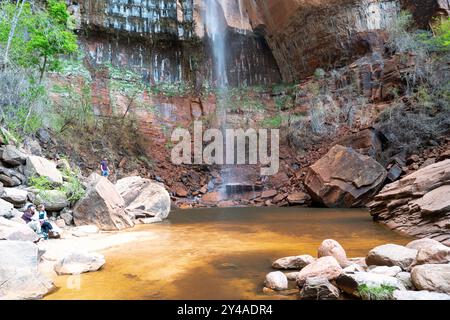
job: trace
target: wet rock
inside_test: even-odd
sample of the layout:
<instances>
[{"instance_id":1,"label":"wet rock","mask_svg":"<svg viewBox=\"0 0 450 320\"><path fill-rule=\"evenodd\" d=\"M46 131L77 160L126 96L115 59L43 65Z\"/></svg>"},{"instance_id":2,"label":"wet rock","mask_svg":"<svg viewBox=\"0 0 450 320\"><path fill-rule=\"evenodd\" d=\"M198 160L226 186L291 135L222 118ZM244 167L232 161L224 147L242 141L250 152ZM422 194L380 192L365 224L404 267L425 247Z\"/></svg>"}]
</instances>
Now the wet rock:
<instances>
[{"instance_id":1,"label":"wet rock","mask_svg":"<svg viewBox=\"0 0 450 320\"><path fill-rule=\"evenodd\" d=\"M441 244L440 242L433 239L425 238L422 239L414 240L410 242L405 246L408 248L418 250L427 248L431 247L435 245L439 245Z\"/></svg>"},{"instance_id":2,"label":"wet rock","mask_svg":"<svg viewBox=\"0 0 450 320\"><path fill-rule=\"evenodd\" d=\"M404 270L407 270L408 268L414 260L417 254L417 250L406 248L406 247L394 244L384 244L376 247L370 250L366 258L366 262L368 266L374 265L379 266L398 266Z\"/></svg>"},{"instance_id":3,"label":"wet rock","mask_svg":"<svg viewBox=\"0 0 450 320\"><path fill-rule=\"evenodd\" d=\"M137 176L132 176L118 180L116 184L116 188L125 201L126 211L133 215L136 213L143 213L149 216L156 217L163 219L168 217L170 210L171 203L170 196L163 184L155 182L151 180L142 178Z\"/></svg>"},{"instance_id":4,"label":"wet rock","mask_svg":"<svg viewBox=\"0 0 450 320\"><path fill-rule=\"evenodd\" d=\"M358 289L361 285L365 285L369 287L379 287L382 285L387 285L395 288L399 290L404 290L406 289L402 282L397 278L384 275L380 274L365 272L357 272L352 274L348 273L341 274L336 280L336 286L346 293L350 294L356 297L360 297L359 289Z\"/></svg>"},{"instance_id":5,"label":"wet rock","mask_svg":"<svg viewBox=\"0 0 450 320\"><path fill-rule=\"evenodd\" d=\"M18 166L24 164L25 164L27 155L14 146L12 145L7 145L1 149L0 152L0 158L3 162L8 164L12 166Z\"/></svg>"},{"instance_id":6,"label":"wet rock","mask_svg":"<svg viewBox=\"0 0 450 320\"><path fill-rule=\"evenodd\" d=\"M330 283L327 278L321 277L310 277L306 279L306 280L304 285L301 290L300 295L302 299L317 300L335 300L339 299L340 295L340 290Z\"/></svg>"},{"instance_id":7,"label":"wet rock","mask_svg":"<svg viewBox=\"0 0 450 320\"><path fill-rule=\"evenodd\" d=\"M55 288L53 282L40 274L38 270L39 254L38 247L34 244L28 241L0 241L0 297L3 299L40 299Z\"/></svg>"},{"instance_id":8,"label":"wet rock","mask_svg":"<svg viewBox=\"0 0 450 320\"><path fill-rule=\"evenodd\" d=\"M384 275L394 277L403 270L398 266L390 266L392 267L386 266L375 266L377 267L369 268L368 272L373 273L380 274Z\"/></svg>"},{"instance_id":9,"label":"wet rock","mask_svg":"<svg viewBox=\"0 0 450 320\"><path fill-rule=\"evenodd\" d=\"M287 201L288 201L290 205L307 205L310 203L311 199L311 197L307 194L303 192L294 192L296 193L292 193L287 196Z\"/></svg>"},{"instance_id":10,"label":"wet rock","mask_svg":"<svg viewBox=\"0 0 450 320\"><path fill-rule=\"evenodd\" d=\"M270 273L266 275L265 282L265 286L270 289L279 291L288 289L288 282L287 278L283 273L279 271L274 271L276 272L270 272Z\"/></svg>"},{"instance_id":11,"label":"wet rock","mask_svg":"<svg viewBox=\"0 0 450 320\"><path fill-rule=\"evenodd\" d=\"M444 241L449 238L447 226L450 226L448 215L450 208L450 197L447 196L450 192L450 159L429 165L406 176L395 182L386 185L368 206L374 219L397 231L419 238L432 238L440 241Z\"/></svg>"},{"instance_id":12,"label":"wet rock","mask_svg":"<svg viewBox=\"0 0 450 320\"><path fill-rule=\"evenodd\" d=\"M93 181L87 188L85 196L77 202L73 210L73 215L75 226L88 225L95 225L102 230L118 230L133 226L134 224L131 218L125 211L125 202L112 183L107 179L103 177L91 177L91 181Z\"/></svg>"},{"instance_id":13,"label":"wet rock","mask_svg":"<svg viewBox=\"0 0 450 320\"><path fill-rule=\"evenodd\" d=\"M4 188L2 193L1 198L2 199L13 204L16 207L20 207L26 203L28 195L28 193L26 190L15 188Z\"/></svg>"},{"instance_id":14,"label":"wet rock","mask_svg":"<svg viewBox=\"0 0 450 320\"><path fill-rule=\"evenodd\" d=\"M315 260L316 259L309 255L301 255L297 256L294 256L286 257L278 259L272 263L272 267L276 269L301 269L305 267L307 265L315 261Z\"/></svg>"},{"instance_id":15,"label":"wet rock","mask_svg":"<svg viewBox=\"0 0 450 320\"><path fill-rule=\"evenodd\" d=\"M400 290L396 290L393 292L393 296L395 300L450 300L450 295L443 293L432 292L424 290L420 291Z\"/></svg>"},{"instance_id":16,"label":"wet rock","mask_svg":"<svg viewBox=\"0 0 450 320\"><path fill-rule=\"evenodd\" d=\"M348 267L349 263L347 259L346 253L344 249L336 240L330 239L325 239L321 244L318 249L318 257L331 256L335 258L338 262L342 268Z\"/></svg>"},{"instance_id":17,"label":"wet rock","mask_svg":"<svg viewBox=\"0 0 450 320\"><path fill-rule=\"evenodd\" d=\"M435 245L420 249L417 254L416 258L413 263L413 265L430 264L443 264L450 263L450 248L440 243Z\"/></svg>"},{"instance_id":18,"label":"wet rock","mask_svg":"<svg viewBox=\"0 0 450 320\"><path fill-rule=\"evenodd\" d=\"M41 176L48 178L47 179L51 182L60 186L63 182L63 178L61 173L56 167L55 163L42 157L36 156L28 156L26 160L26 164L24 168L24 172L27 178L34 176L42 177Z\"/></svg>"},{"instance_id":19,"label":"wet rock","mask_svg":"<svg viewBox=\"0 0 450 320\"><path fill-rule=\"evenodd\" d=\"M57 190L50 190L42 192L41 192L36 196L36 200L35 200L37 204L44 204L46 208L46 210L51 212L54 211L60 211L65 208L69 206L70 204L65 193L61 191Z\"/></svg>"},{"instance_id":20,"label":"wet rock","mask_svg":"<svg viewBox=\"0 0 450 320\"><path fill-rule=\"evenodd\" d=\"M330 256L328 256L319 258L313 262L303 268L299 273L296 280L299 287L302 287L308 277L324 277L329 280L334 280L342 273L342 269L339 264L335 258Z\"/></svg>"},{"instance_id":21,"label":"wet rock","mask_svg":"<svg viewBox=\"0 0 450 320\"><path fill-rule=\"evenodd\" d=\"M73 251L65 256L54 265L54 270L58 275L73 274L79 274L87 272L91 272L99 270L105 263L104 256L97 253L92 253L81 251Z\"/></svg>"},{"instance_id":22,"label":"wet rock","mask_svg":"<svg viewBox=\"0 0 450 320\"><path fill-rule=\"evenodd\" d=\"M386 171L381 165L370 157L357 153L353 149L344 147L336 144L325 156L308 168L307 174L305 178L305 185L314 200L323 204L328 207L356 207L364 205L378 191L386 177Z\"/></svg>"},{"instance_id":23,"label":"wet rock","mask_svg":"<svg viewBox=\"0 0 450 320\"><path fill-rule=\"evenodd\" d=\"M408 290L413 290L415 289L411 279L411 274L408 272L403 272L403 271L396 274L398 275L394 276L401 281Z\"/></svg>"},{"instance_id":24,"label":"wet rock","mask_svg":"<svg viewBox=\"0 0 450 320\"><path fill-rule=\"evenodd\" d=\"M418 290L425 290L445 293L450 294L450 264L426 264L422 265L419 265L412 268L411 275L412 282Z\"/></svg>"}]
</instances>

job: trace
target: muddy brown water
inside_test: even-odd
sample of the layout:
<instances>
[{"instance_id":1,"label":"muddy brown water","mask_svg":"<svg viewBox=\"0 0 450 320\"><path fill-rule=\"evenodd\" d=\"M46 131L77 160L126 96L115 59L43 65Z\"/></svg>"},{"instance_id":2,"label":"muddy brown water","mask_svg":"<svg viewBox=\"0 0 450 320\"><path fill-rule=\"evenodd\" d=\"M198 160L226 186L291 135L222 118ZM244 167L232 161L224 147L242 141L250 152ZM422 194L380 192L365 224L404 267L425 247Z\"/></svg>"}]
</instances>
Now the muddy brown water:
<instances>
[{"instance_id":1,"label":"muddy brown water","mask_svg":"<svg viewBox=\"0 0 450 320\"><path fill-rule=\"evenodd\" d=\"M152 239L126 244L104 252L107 262L103 268L97 272L83 274L77 278L73 276L58 276L54 282L60 288L46 299L296 299L296 296L269 296L262 292L265 274L271 271L271 262L276 258L292 255L307 254L316 255L317 248L324 239L331 238L341 242L349 257L365 256L369 249L381 244L388 243L406 244L410 239L393 232L374 222L366 210L321 209L301 208L212 208L177 211L173 212L168 220L159 224L138 226L132 229L152 233Z\"/></svg>"}]
</instances>

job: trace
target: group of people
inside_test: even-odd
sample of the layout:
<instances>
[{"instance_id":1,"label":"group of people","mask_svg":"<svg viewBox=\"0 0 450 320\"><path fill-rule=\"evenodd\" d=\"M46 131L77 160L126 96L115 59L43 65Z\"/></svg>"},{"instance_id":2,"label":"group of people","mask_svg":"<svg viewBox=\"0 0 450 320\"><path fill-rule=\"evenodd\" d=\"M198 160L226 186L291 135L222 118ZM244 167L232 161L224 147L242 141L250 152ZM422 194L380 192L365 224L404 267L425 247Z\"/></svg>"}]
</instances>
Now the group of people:
<instances>
[{"instance_id":1,"label":"group of people","mask_svg":"<svg viewBox=\"0 0 450 320\"><path fill-rule=\"evenodd\" d=\"M45 208L43 204L38 205L37 208L31 203L24 212L22 218L27 224L33 230L44 239L48 239L50 235L54 238L53 227L48 220L47 214Z\"/></svg>"}]
</instances>

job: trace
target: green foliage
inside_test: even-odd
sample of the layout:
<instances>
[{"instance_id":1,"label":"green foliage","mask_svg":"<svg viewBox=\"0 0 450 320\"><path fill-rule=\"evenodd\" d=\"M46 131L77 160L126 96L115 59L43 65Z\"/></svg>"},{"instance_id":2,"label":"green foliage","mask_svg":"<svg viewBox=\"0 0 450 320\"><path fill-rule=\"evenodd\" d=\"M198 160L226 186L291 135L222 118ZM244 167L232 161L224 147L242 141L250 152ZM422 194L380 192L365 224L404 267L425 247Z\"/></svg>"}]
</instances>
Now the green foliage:
<instances>
[{"instance_id":1,"label":"green foliage","mask_svg":"<svg viewBox=\"0 0 450 320\"><path fill-rule=\"evenodd\" d=\"M444 51L448 51L450 47L450 17L447 17L447 19L439 20L437 21L437 25L433 30L435 34L434 41L436 45L440 50Z\"/></svg>"},{"instance_id":2,"label":"green foliage","mask_svg":"<svg viewBox=\"0 0 450 320\"><path fill-rule=\"evenodd\" d=\"M36 189L40 192L42 192L47 191L52 189L53 185L46 176L33 176L28 179L28 185L31 187Z\"/></svg>"},{"instance_id":3,"label":"green foliage","mask_svg":"<svg viewBox=\"0 0 450 320\"><path fill-rule=\"evenodd\" d=\"M283 120L281 115L277 115L273 117L269 117L263 120L262 125L265 128L277 128L281 127L282 121Z\"/></svg>"},{"instance_id":4,"label":"green foliage","mask_svg":"<svg viewBox=\"0 0 450 320\"><path fill-rule=\"evenodd\" d=\"M383 284L379 286L369 286L365 284L363 284L358 286L358 292L360 296L363 300L391 300L393 296L393 292L397 289L394 287L389 285Z\"/></svg>"},{"instance_id":5,"label":"green foliage","mask_svg":"<svg viewBox=\"0 0 450 320\"><path fill-rule=\"evenodd\" d=\"M74 204L84 196L86 192L83 185L79 179L79 170L73 171L66 169L62 171L66 181L66 182L58 189L66 194L67 198L71 204Z\"/></svg>"}]
</instances>

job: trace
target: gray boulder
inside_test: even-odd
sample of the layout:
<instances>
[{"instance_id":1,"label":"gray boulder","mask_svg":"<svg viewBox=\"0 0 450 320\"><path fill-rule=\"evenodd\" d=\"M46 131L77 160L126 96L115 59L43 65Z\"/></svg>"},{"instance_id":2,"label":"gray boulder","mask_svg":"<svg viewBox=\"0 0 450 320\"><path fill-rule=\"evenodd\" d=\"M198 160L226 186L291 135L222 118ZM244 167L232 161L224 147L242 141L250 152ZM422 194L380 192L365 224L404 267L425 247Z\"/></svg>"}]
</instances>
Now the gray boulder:
<instances>
[{"instance_id":1,"label":"gray boulder","mask_svg":"<svg viewBox=\"0 0 450 320\"><path fill-rule=\"evenodd\" d=\"M13 204L2 199L0 199L0 217L9 218L11 218L20 214L20 212L14 208Z\"/></svg>"},{"instance_id":2,"label":"gray boulder","mask_svg":"<svg viewBox=\"0 0 450 320\"><path fill-rule=\"evenodd\" d=\"M1 199L6 200L6 201L11 203L16 207L20 207L26 203L28 197L28 193L26 190L15 188L4 188L1 197Z\"/></svg>"},{"instance_id":3,"label":"gray boulder","mask_svg":"<svg viewBox=\"0 0 450 320\"><path fill-rule=\"evenodd\" d=\"M41 177L42 176L47 178L48 180L56 185L61 185L63 182L63 178L61 172L56 168L56 164L54 162L42 157L36 156L28 156L26 160L26 164L24 168L25 177L29 178L35 176Z\"/></svg>"},{"instance_id":4,"label":"gray boulder","mask_svg":"<svg viewBox=\"0 0 450 320\"><path fill-rule=\"evenodd\" d=\"M406 247L394 244L384 244L376 247L370 250L366 258L366 262L368 266L374 265L379 266L398 266L404 270L407 270L414 260L417 254L417 250L406 248Z\"/></svg>"},{"instance_id":5,"label":"gray boulder","mask_svg":"<svg viewBox=\"0 0 450 320\"><path fill-rule=\"evenodd\" d=\"M0 152L0 159L4 162L12 166L18 166L25 163L27 155L14 146L12 145L5 145Z\"/></svg>"},{"instance_id":6,"label":"gray boulder","mask_svg":"<svg viewBox=\"0 0 450 320\"><path fill-rule=\"evenodd\" d=\"M399 272L395 277L401 281L408 290L414 290L415 288L412 282L411 278L411 274L409 272L405 272L401 271L403 272Z\"/></svg>"},{"instance_id":7,"label":"gray boulder","mask_svg":"<svg viewBox=\"0 0 450 320\"><path fill-rule=\"evenodd\" d=\"M118 230L134 226L134 223L129 215L125 212L125 203L122 197L117 191L113 184L107 179L94 174L88 178L91 183L89 184L84 197L78 201L73 209L73 215L75 226L90 225L95 225L102 230Z\"/></svg>"},{"instance_id":8,"label":"gray boulder","mask_svg":"<svg viewBox=\"0 0 450 320\"><path fill-rule=\"evenodd\" d=\"M340 295L340 290L329 282L327 278L321 277L311 277L306 279L306 281L300 292L301 299L314 300L335 300L339 299Z\"/></svg>"},{"instance_id":9,"label":"gray boulder","mask_svg":"<svg viewBox=\"0 0 450 320\"><path fill-rule=\"evenodd\" d=\"M395 277L396 275L402 271L402 269L398 266L390 266L392 267L386 266L374 266L376 267L369 268L369 272L389 276Z\"/></svg>"},{"instance_id":10,"label":"gray boulder","mask_svg":"<svg viewBox=\"0 0 450 320\"><path fill-rule=\"evenodd\" d=\"M68 207L70 204L65 193L61 191L57 190L46 190L48 191L43 191L37 194L36 199L37 200L35 200L37 204L44 204L46 208L46 210L51 212L54 211L60 211L64 208Z\"/></svg>"},{"instance_id":11,"label":"gray boulder","mask_svg":"<svg viewBox=\"0 0 450 320\"><path fill-rule=\"evenodd\" d=\"M58 275L75 274L79 274L87 272L91 272L99 270L105 263L104 256L97 253L92 253L80 251L71 252L65 256L54 265L54 270Z\"/></svg>"},{"instance_id":12,"label":"gray boulder","mask_svg":"<svg viewBox=\"0 0 450 320\"><path fill-rule=\"evenodd\" d=\"M40 299L50 292L55 288L53 282L40 274L38 270L39 254L38 247L33 243L25 241L0 241L0 299Z\"/></svg>"},{"instance_id":13,"label":"gray boulder","mask_svg":"<svg viewBox=\"0 0 450 320\"><path fill-rule=\"evenodd\" d=\"M425 290L445 293L450 294L450 264L425 264L413 267L411 273L411 278L414 285L418 290Z\"/></svg>"},{"instance_id":14,"label":"gray boulder","mask_svg":"<svg viewBox=\"0 0 450 320\"><path fill-rule=\"evenodd\" d=\"M310 255L301 255L297 256L293 256L285 257L278 259L272 263L272 267L276 269L296 269L298 270L303 268L307 265L311 263L316 260Z\"/></svg>"},{"instance_id":15,"label":"gray boulder","mask_svg":"<svg viewBox=\"0 0 450 320\"><path fill-rule=\"evenodd\" d=\"M157 217L164 219L169 215L171 203L170 195L161 183L158 183L151 180L142 178L138 176L131 176L118 180L115 186L120 195L123 197L125 203L126 211L133 216L143 216L141 215Z\"/></svg>"},{"instance_id":16,"label":"gray boulder","mask_svg":"<svg viewBox=\"0 0 450 320\"><path fill-rule=\"evenodd\" d=\"M0 217L0 240L9 240L26 241L35 242L39 240L39 236L28 226L25 224L10 220Z\"/></svg>"},{"instance_id":17,"label":"gray boulder","mask_svg":"<svg viewBox=\"0 0 450 320\"><path fill-rule=\"evenodd\" d=\"M266 275L265 282L265 287L269 288L270 289L279 291L288 289L288 282L287 278L285 274L279 271L274 271L276 272L270 272L270 273Z\"/></svg>"}]
</instances>

